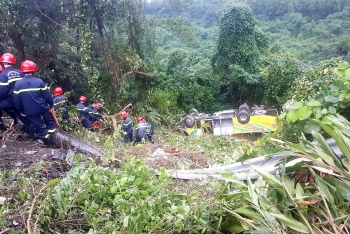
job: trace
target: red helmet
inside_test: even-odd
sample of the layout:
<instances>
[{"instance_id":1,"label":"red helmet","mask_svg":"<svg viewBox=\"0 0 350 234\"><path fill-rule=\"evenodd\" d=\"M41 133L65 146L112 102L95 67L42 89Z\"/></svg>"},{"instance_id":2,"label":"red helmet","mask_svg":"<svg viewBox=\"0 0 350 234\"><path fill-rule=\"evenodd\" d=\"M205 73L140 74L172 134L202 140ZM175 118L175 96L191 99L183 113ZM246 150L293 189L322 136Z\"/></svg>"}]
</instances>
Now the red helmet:
<instances>
[{"instance_id":1,"label":"red helmet","mask_svg":"<svg viewBox=\"0 0 350 234\"><path fill-rule=\"evenodd\" d=\"M0 65L0 73L4 71L3 67Z\"/></svg>"},{"instance_id":2,"label":"red helmet","mask_svg":"<svg viewBox=\"0 0 350 234\"><path fill-rule=\"evenodd\" d=\"M144 119L140 116L139 115L136 119L137 122L139 122L143 120Z\"/></svg>"},{"instance_id":3,"label":"red helmet","mask_svg":"<svg viewBox=\"0 0 350 234\"><path fill-rule=\"evenodd\" d=\"M124 111L120 113L120 117L122 118L126 118L128 116L127 112Z\"/></svg>"},{"instance_id":4,"label":"red helmet","mask_svg":"<svg viewBox=\"0 0 350 234\"><path fill-rule=\"evenodd\" d=\"M1 56L0 61L0 62L7 63L15 64L16 63L16 59L15 58L12 54L8 53L5 53Z\"/></svg>"},{"instance_id":5,"label":"red helmet","mask_svg":"<svg viewBox=\"0 0 350 234\"><path fill-rule=\"evenodd\" d=\"M34 62L27 60L25 61L21 64L21 72L25 73L30 72L35 72L36 70L36 64Z\"/></svg>"},{"instance_id":6,"label":"red helmet","mask_svg":"<svg viewBox=\"0 0 350 234\"><path fill-rule=\"evenodd\" d=\"M79 98L79 102L80 101L86 102L87 98L84 96L80 96Z\"/></svg>"},{"instance_id":7,"label":"red helmet","mask_svg":"<svg viewBox=\"0 0 350 234\"><path fill-rule=\"evenodd\" d=\"M61 87L56 87L53 92L55 96L56 95L62 95L63 93L63 91Z\"/></svg>"},{"instance_id":8,"label":"red helmet","mask_svg":"<svg viewBox=\"0 0 350 234\"><path fill-rule=\"evenodd\" d=\"M142 122L144 123L148 122L144 119L142 119Z\"/></svg>"},{"instance_id":9,"label":"red helmet","mask_svg":"<svg viewBox=\"0 0 350 234\"><path fill-rule=\"evenodd\" d=\"M98 103L95 103L97 109L99 109L101 107L101 103L97 102Z\"/></svg>"}]
</instances>

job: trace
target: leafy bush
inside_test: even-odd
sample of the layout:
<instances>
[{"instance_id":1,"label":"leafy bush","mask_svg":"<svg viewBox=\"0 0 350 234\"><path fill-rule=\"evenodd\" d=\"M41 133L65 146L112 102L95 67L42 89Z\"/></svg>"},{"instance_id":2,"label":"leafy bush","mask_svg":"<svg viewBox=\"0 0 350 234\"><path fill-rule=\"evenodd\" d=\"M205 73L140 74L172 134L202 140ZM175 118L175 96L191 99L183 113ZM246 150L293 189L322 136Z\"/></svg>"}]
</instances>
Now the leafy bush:
<instances>
[{"instance_id":1,"label":"leafy bush","mask_svg":"<svg viewBox=\"0 0 350 234\"><path fill-rule=\"evenodd\" d=\"M350 151L350 122L339 115L335 116L327 116L322 120L313 120L328 134L334 138L344 157L337 156L327 144L324 138L318 132L312 132L315 141L311 142L301 138L299 144L278 141L290 151L278 153L286 156L279 168L279 173L272 175L258 167L253 168L262 176L254 182L248 178L247 184L237 180L229 172L223 175L228 181L215 204L218 208L217 212L222 212L222 229L236 233L246 231L260 233L336 233L347 233L350 227L349 217L350 185L349 181L350 177L349 169ZM312 175L311 179L302 182L292 178L292 172L306 169ZM296 157L307 160L288 168L287 163Z\"/></svg>"}]
</instances>

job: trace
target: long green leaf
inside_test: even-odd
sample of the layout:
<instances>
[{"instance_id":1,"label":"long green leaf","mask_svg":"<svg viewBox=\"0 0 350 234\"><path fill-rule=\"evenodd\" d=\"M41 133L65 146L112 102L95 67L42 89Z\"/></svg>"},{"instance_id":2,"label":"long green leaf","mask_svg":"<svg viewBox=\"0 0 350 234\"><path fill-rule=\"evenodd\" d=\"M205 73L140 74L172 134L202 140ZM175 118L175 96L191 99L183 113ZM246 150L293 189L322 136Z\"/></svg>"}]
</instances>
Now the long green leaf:
<instances>
[{"instance_id":1,"label":"long green leaf","mask_svg":"<svg viewBox=\"0 0 350 234\"><path fill-rule=\"evenodd\" d=\"M266 171L258 167L252 165L253 168L268 182L268 184L275 188L279 193L284 194L284 190L282 184L277 178Z\"/></svg>"},{"instance_id":2,"label":"long green leaf","mask_svg":"<svg viewBox=\"0 0 350 234\"><path fill-rule=\"evenodd\" d=\"M251 181L249 177L248 177L247 181L248 187L248 191L251 198L252 202L255 206L259 206L258 199L258 195L255 191L255 188Z\"/></svg>"},{"instance_id":3,"label":"long green leaf","mask_svg":"<svg viewBox=\"0 0 350 234\"><path fill-rule=\"evenodd\" d=\"M329 188L331 186L328 186L326 181L325 181L320 177L318 175L314 174L316 181L317 186L325 195L327 201L333 206L335 205L334 196L336 196L337 195L333 194ZM336 192L336 190L333 186L333 192Z\"/></svg>"},{"instance_id":4,"label":"long green leaf","mask_svg":"<svg viewBox=\"0 0 350 234\"><path fill-rule=\"evenodd\" d=\"M254 220L258 220L262 218L262 217L259 213L255 212L252 210L245 208L243 208L241 207L236 209L233 211L239 214L249 218L250 219Z\"/></svg>"},{"instance_id":5,"label":"long green leaf","mask_svg":"<svg viewBox=\"0 0 350 234\"><path fill-rule=\"evenodd\" d=\"M335 155L331 148L330 148L325 140L322 136L321 134L315 132L312 134L317 141L320 145L320 146L325 152L327 154L332 157L332 161L334 161L334 162L337 167L341 167L342 164L341 163L337 155Z\"/></svg>"},{"instance_id":6,"label":"long green leaf","mask_svg":"<svg viewBox=\"0 0 350 234\"><path fill-rule=\"evenodd\" d=\"M306 225L305 225L297 220L291 217L287 217L286 215L275 213L271 213L271 215L272 215L277 218L277 219L288 227L299 232L304 233L310 233L309 230Z\"/></svg>"},{"instance_id":7,"label":"long green leaf","mask_svg":"<svg viewBox=\"0 0 350 234\"><path fill-rule=\"evenodd\" d=\"M339 148L342 153L346 156L349 161L350 159L350 151L346 146L342 138L344 137L339 131L335 130L334 130L330 127L322 123L322 121L316 120L320 125L330 136L334 138L335 142L336 141ZM340 133L340 135L338 134Z\"/></svg>"}]
</instances>

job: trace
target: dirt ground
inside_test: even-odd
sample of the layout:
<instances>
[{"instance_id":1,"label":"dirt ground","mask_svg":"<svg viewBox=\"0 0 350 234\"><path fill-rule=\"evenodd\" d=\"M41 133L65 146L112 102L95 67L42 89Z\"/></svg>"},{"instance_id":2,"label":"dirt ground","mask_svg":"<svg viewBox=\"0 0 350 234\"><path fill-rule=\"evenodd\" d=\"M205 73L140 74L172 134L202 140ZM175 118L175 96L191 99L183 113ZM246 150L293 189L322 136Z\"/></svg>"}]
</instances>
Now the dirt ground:
<instances>
[{"instance_id":1,"label":"dirt ground","mask_svg":"<svg viewBox=\"0 0 350 234\"><path fill-rule=\"evenodd\" d=\"M0 171L17 169L22 172L26 172L31 166L42 162L43 168L43 176L50 178L56 178L64 175L68 170L68 166L64 160L56 160L59 158L63 158L66 154L67 150L59 149L41 148L43 144L39 142L26 139L25 133L19 130L10 130L4 133L0 133Z\"/></svg>"}]
</instances>

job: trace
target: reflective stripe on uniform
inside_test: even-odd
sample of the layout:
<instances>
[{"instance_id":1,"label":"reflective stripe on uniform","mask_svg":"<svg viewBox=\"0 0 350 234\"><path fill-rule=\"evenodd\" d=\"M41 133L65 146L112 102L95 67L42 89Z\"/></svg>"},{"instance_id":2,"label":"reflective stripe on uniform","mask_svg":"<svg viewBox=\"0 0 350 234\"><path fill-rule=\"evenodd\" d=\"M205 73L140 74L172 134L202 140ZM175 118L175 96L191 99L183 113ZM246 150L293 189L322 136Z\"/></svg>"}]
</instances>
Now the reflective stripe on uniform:
<instances>
[{"instance_id":1,"label":"reflective stripe on uniform","mask_svg":"<svg viewBox=\"0 0 350 234\"><path fill-rule=\"evenodd\" d=\"M37 88L23 89L18 91L14 91L15 94L20 94L18 93L24 92L37 91L44 90L48 89L46 85L44 88Z\"/></svg>"},{"instance_id":2,"label":"reflective stripe on uniform","mask_svg":"<svg viewBox=\"0 0 350 234\"><path fill-rule=\"evenodd\" d=\"M9 79L8 82L9 85L11 82L17 81L23 79L21 78L12 78L14 79Z\"/></svg>"},{"instance_id":3,"label":"reflective stripe on uniform","mask_svg":"<svg viewBox=\"0 0 350 234\"><path fill-rule=\"evenodd\" d=\"M60 101L53 104L55 105L58 105L63 104L67 101L65 100Z\"/></svg>"},{"instance_id":4,"label":"reflective stripe on uniform","mask_svg":"<svg viewBox=\"0 0 350 234\"><path fill-rule=\"evenodd\" d=\"M53 130L48 130L49 133L52 133L56 131L56 129L51 129Z\"/></svg>"},{"instance_id":5,"label":"reflective stripe on uniform","mask_svg":"<svg viewBox=\"0 0 350 234\"><path fill-rule=\"evenodd\" d=\"M124 122L124 126L127 126L133 122L131 120L130 122L126 124Z\"/></svg>"},{"instance_id":6,"label":"reflective stripe on uniform","mask_svg":"<svg viewBox=\"0 0 350 234\"><path fill-rule=\"evenodd\" d=\"M7 83L0 82L0 86L5 86L9 85L8 81Z\"/></svg>"}]
</instances>

